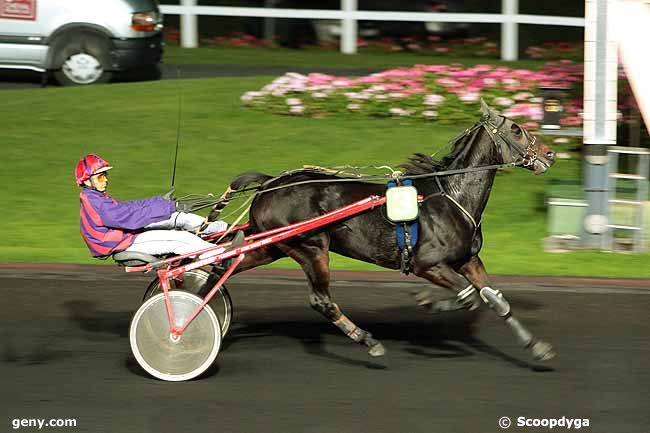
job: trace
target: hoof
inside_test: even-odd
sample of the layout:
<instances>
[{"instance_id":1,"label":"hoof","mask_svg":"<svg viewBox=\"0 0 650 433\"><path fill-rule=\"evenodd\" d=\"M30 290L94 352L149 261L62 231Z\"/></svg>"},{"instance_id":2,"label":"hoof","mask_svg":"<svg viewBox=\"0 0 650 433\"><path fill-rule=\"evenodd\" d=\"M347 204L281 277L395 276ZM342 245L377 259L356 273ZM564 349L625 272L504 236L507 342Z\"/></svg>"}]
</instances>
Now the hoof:
<instances>
[{"instance_id":1,"label":"hoof","mask_svg":"<svg viewBox=\"0 0 650 433\"><path fill-rule=\"evenodd\" d=\"M386 350L382 344L378 342L369 348L368 352L371 357L375 357L384 356L386 352Z\"/></svg>"},{"instance_id":2,"label":"hoof","mask_svg":"<svg viewBox=\"0 0 650 433\"><path fill-rule=\"evenodd\" d=\"M422 307L426 307L432 304L433 300L432 299L432 294L431 290L427 289L419 292L413 292L412 295L417 305Z\"/></svg>"},{"instance_id":3,"label":"hoof","mask_svg":"<svg viewBox=\"0 0 650 433\"><path fill-rule=\"evenodd\" d=\"M531 349L533 354L534 358L539 361L546 361L551 359L555 357L556 355L551 345L548 343L541 341L537 341L539 342L534 343Z\"/></svg>"}]
</instances>

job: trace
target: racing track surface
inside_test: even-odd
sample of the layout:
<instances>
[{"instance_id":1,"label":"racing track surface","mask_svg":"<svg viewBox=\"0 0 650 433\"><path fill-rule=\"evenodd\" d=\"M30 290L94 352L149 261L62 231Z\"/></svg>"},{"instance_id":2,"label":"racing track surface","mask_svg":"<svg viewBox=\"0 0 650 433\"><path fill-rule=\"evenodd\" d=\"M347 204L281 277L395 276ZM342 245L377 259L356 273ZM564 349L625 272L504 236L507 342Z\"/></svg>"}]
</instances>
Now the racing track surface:
<instances>
[{"instance_id":1,"label":"racing track surface","mask_svg":"<svg viewBox=\"0 0 650 433\"><path fill-rule=\"evenodd\" d=\"M423 286L409 278L396 279L396 273L381 276L334 274L335 298L350 318L382 340L388 351L385 357L374 360L308 307L304 278L257 271L235 277L229 285L235 307L234 323L214 366L200 379L183 383L168 383L149 378L131 356L127 334L131 316L150 277L123 273L115 267L99 267L34 270L1 266L0 275L1 362L0 432L10 432L12 418L76 418L77 428L41 431L145 433L188 432L420 433L475 433L504 431L496 425L502 415L514 419L510 432L563 431L567 428L517 428L516 418L588 418L590 425L580 431L611 433L647 433L650 429L650 349L648 319L650 292L647 282L619 283L619 287L607 287L606 283L567 286L565 282L538 280L532 284L510 279L499 284L523 322L539 336L555 344L559 357L544 366L530 361L528 354L517 346L507 327L488 311L477 317L475 333L470 331L471 314L426 315L415 307L409 294Z\"/></svg>"}]
</instances>

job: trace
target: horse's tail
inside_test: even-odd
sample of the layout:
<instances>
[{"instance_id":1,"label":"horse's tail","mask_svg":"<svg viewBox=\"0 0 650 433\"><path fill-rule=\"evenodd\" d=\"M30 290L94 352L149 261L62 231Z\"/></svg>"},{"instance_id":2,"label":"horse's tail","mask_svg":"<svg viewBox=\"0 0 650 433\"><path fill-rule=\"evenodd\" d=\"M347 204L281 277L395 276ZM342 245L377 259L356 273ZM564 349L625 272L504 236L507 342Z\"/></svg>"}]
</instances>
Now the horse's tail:
<instances>
[{"instance_id":1,"label":"horse's tail","mask_svg":"<svg viewBox=\"0 0 650 433\"><path fill-rule=\"evenodd\" d=\"M261 185L274 177L259 172L251 171L240 174L231 181L230 186L231 189L236 190L243 188L252 183L257 183Z\"/></svg>"}]
</instances>

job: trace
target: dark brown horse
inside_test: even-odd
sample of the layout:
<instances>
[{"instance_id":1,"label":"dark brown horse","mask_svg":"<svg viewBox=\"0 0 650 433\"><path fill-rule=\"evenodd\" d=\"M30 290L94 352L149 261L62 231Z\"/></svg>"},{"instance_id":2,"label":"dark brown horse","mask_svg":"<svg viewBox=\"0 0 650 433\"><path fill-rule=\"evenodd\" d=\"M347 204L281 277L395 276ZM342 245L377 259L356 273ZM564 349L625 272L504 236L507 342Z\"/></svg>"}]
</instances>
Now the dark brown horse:
<instances>
[{"instance_id":1,"label":"dark brown horse","mask_svg":"<svg viewBox=\"0 0 650 433\"><path fill-rule=\"evenodd\" d=\"M508 323L522 344L530 349L537 360L546 360L554 355L550 345L536 339L512 314L509 305L499 290L494 290L479 256L483 241L480 220L489 198L496 172L496 164L510 164L520 166L539 174L545 172L553 162L554 152L533 137L523 128L482 103L483 118L455 140L453 151L439 162L421 154L413 155L404 166L404 178L411 178L418 191L425 199L420 208L419 240L414 249L411 263L413 273L456 294L452 299L435 302L424 299L420 301L434 311L478 307L482 300ZM402 257L396 246L395 227L385 217L383 209L377 208L364 213L274 245L250 252L236 271L240 272L288 256L300 264L309 281L311 306L339 328L353 340L367 346L371 355L379 356L385 353L383 345L345 316L332 298L330 291L329 251L391 269L399 269ZM384 195L385 185L366 182L331 182L336 176L305 170L274 177L255 172L244 173L233 180L230 188L239 189L251 183L262 184L251 205L250 212L251 231L258 232L298 222L331 211L372 195ZM432 174L450 170L457 174L438 176Z\"/></svg>"}]
</instances>

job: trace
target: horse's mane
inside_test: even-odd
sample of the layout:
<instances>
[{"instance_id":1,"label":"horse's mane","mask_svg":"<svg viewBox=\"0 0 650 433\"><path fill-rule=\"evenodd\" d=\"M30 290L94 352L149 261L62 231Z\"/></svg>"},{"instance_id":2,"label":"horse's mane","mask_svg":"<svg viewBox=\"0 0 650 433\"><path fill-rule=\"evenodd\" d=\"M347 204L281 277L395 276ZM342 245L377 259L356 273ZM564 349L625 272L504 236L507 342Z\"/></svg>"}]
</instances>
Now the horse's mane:
<instances>
[{"instance_id":1,"label":"horse's mane","mask_svg":"<svg viewBox=\"0 0 650 433\"><path fill-rule=\"evenodd\" d=\"M451 152L440 160L436 160L431 156L420 153L416 153L410 156L406 162L398 165L405 170L404 175L413 175L430 173L447 169L452 163L458 159L468 146L465 145L476 136L473 134L460 136L448 145L453 147Z\"/></svg>"}]
</instances>

